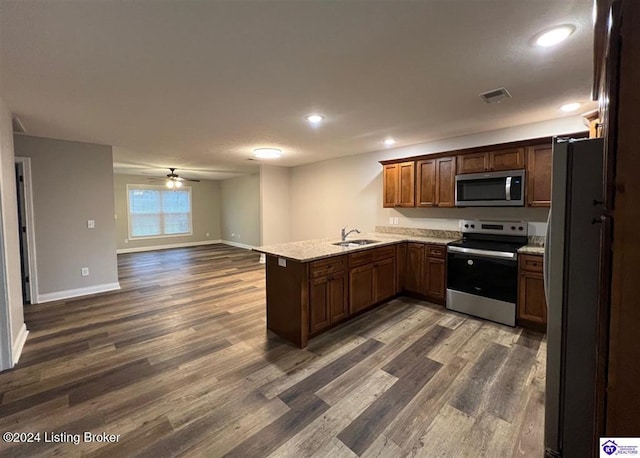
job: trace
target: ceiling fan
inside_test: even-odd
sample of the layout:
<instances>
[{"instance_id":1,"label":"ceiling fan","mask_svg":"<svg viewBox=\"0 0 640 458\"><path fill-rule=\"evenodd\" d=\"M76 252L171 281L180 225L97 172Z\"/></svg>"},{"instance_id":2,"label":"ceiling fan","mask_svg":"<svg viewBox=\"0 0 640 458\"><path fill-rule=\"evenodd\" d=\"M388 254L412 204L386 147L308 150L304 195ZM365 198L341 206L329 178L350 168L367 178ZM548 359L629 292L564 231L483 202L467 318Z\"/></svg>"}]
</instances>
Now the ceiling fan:
<instances>
[{"instance_id":1,"label":"ceiling fan","mask_svg":"<svg viewBox=\"0 0 640 458\"><path fill-rule=\"evenodd\" d=\"M180 177L176 172L176 168L169 168L170 173L166 175L167 179L166 180L166 186L171 189L179 188L183 185L182 181L199 182L201 181L197 179L192 179ZM154 180L153 178L149 180Z\"/></svg>"}]
</instances>

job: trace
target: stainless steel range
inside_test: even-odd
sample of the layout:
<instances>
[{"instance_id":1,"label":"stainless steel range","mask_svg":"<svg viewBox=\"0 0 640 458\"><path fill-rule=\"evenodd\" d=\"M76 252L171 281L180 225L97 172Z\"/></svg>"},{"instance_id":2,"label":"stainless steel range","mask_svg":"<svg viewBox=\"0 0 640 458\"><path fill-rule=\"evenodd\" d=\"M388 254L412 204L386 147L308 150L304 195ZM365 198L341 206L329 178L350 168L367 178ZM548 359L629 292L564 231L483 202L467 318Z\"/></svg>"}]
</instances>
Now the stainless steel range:
<instances>
[{"instance_id":1,"label":"stainless steel range","mask_svg":"<svg viewBox=\"0 0 640 458\"><path fill-rule=\"evenodd\" d=\"M448 244L447 282L447 308L453 310L515 327L518 278L517 255L518 249L527 244L527 222L462 220L461 225L462 239Z\"/></svg>"}]
</instances>

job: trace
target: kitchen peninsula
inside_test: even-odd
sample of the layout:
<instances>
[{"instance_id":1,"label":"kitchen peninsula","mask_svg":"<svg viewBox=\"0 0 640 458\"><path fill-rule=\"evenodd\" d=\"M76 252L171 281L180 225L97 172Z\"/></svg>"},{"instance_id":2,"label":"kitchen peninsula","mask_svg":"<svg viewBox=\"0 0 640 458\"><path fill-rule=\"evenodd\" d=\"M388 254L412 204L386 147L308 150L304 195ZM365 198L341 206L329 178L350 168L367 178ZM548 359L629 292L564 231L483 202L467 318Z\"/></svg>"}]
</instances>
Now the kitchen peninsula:
<instances>
[{"instance_id":1,"label":"kitchen peninsula","mask_svg":"<svg viewBox=\"0 0 640 458\"><path fill-rule=\"evenodd\" d=\"M302 241L260 247L255 250L266 255L267 328L287 340L302 348L307 346L308 339L321 333L338 324L387 301L401 293L423 298L444 305L446 282L446 244L458 238L460 233L453 231L438 231L423 229L405 229L405 234L394 234L382 232L386 228L376 228L377 232L361 235L350 241L359 243L342 244L340 238Z\"/></svg>"}]
</instances>

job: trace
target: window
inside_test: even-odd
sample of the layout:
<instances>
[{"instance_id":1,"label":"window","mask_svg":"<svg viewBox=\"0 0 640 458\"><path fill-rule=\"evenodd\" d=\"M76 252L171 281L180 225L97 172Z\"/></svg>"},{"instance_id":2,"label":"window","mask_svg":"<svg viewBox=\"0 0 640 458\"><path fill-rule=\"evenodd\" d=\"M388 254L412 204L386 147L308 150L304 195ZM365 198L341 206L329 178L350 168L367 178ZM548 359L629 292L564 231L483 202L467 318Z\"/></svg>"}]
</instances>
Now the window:
<instances>
[{"instance_id":1,"label":"window","mask_svg":"<svg viewBox=\"0 0 640 458\"><path fill-rule=\"evenodd\" d=\"M178 190L169 190L163 187L139 185L127 185L129 221L129 239L150 237L192 235L191 210L191 188L183 187Z\"/></svg>"}]
</instances>

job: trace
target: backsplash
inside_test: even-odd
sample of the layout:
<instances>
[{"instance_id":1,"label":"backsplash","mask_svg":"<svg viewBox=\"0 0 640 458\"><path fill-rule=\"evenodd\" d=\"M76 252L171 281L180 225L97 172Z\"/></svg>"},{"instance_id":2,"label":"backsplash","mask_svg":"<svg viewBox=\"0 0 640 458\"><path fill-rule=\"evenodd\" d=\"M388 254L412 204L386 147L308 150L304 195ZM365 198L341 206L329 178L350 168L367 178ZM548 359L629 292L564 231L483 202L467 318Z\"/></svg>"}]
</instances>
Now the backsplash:
<instances>
[{"instance_id":1,"label":"backsplash","mask_svg":"<svg viewBox=\"0 0 640 458\"><path fill-rule=\"evenodd\" d=\"M375 229L376 232L392 234L407 235L425 237L448 238L454 239L462 237L459 231L444 230L434 229L416 228L392 226L376 226Z\"/></svg>"},{"instance_id":2,"label":"backsplash","mask_svg":"<svg viewBox=\"0 0 640 458\"><path fill-rule=\"evenodd\" d=\"M528 239L528 245L533 246L543 247L545 244L546 237L544 236L529 236Z\"/></svg>"}]
</instances>

